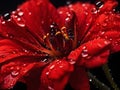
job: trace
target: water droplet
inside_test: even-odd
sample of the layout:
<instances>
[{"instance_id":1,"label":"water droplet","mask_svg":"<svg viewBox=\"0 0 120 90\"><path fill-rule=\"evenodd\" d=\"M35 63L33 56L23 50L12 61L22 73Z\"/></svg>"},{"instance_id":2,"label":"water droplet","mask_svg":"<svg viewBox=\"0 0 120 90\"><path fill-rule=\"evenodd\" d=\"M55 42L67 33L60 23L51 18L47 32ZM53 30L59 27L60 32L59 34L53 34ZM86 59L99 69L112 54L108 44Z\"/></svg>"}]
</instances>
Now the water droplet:
<instances>
[{"instance_id":1,"label":"water droplet","mask_svg":"<svg viewBox=\"0 0 120 90\"><path fill-rule=\"evenodd\" d=\"M21 18L17 18L17 21L21 21Z\"/></svg>"},{"instance_id":2,"label":"water droplet","mask_svg":"<svg viewBox=\"0 0 120 90\"><path fill-rule=\"evenodd\" d=\"M7 33L6 36L7 37L11 38L10 39L14 38L14 35L13 35L9 33Z\"/></svg>"},{"instance_id":3,"label":"water droplet","mask_svg":"<svg viewBox=\"0 0 120 90\"><path fill-rule=\"evenodd\" d=\"M9 35L9 39L10 37L11 39L14 38L14 35Z\"/></svg>"},{"instance_id":4,"label":"water droplet","mask_svg":"<svg viewBox=\"0 0 120 90\"><path fill-rule=\"evenodd\" d=\"M28 14L31 15L33 13L29 12Z\"/></svg>"},{"instance_id":5,"label":"water droplet","mask_svg":"<svg viewBox=\"0 0 120 90\"><path fill-rule=\"evenodd\" d=\"M12 51L12 54L16 54L16 51Z\"/></svg>"},{"instance_id":6,"label":"water droplet","mask_svg":"<svg viewBox=\"0 0 120 90\"><path fill-rule=\"evenodd\" d=\"M63 14L63 11L59 11L59 14Z\"/></svg>"},{"instance_id":7,"label":"water droplet","mask_svg":"<svg viewBox=\"0 0 120 90\"><path fill-rule=\"evenodd\" d=\"M81 52L83 53L81 54L83 58L88 57L88 53Z\"/></svg>"},{"instance_id":8,"label":"water droplet","mask_svg":"<svg viewBox=\"0 0 120 90\"><path fill-rule=\"evenodd\" d=\"M59 68L63 68L62 64L61 66L60 64Z\"/></svg>"},{"instance_id":9,"label":"water droplet","mask_svg":"<svg viewBox=\"0 0 120 90\"><path fill-rule=\"evenodd\" d=\"M42 20L41 23L42 24L46 23Z\"/></svg>"},{"instance_id":10,"label":"water droplet","mask_svg":"<svg viewBox=\"0 0 120 90\"><path fill-rule=\"evenodd\" d=\"M90 82L92 82L92 79L89 79Z\"/></svg>"},{"instance_id":11,"label":"water droplet","mask_svg":"<svg viewBox=\"0 0 120 90\"><path fill-rule=\"evenodd\" d=\"M67 0L66 3L68 5L72 4L71 3L71 0Z\"/></svg>"},{"instance_id":12,"label":"water droplet","mask_svg":"<svg viewBox=\"0 0 120 90\"><path fill-rule=\"evenodd\" d=\"M98 1L97 3L96 1L96 5L98 8L102 8L104 3L102 1Z\"/></svg>"},{"instance_id":13,"label":"water droplet","mask_svg":"<svg viewBox=\"0 0 120 90\"><path fill-rule=\"evenodd\" d=\"M53 90L55 89L50 86L48 86L48 90Z\"/></svg>"},{"instance_id":14,"label":"water droplet","mask_svg":"<svg viewBox=\"0 0 120 90\"><path fill-rule=\"evenodd\" d=\"M14 78L15 77L19 75L19 72L17 71L12 71L11 74Z\"/></svg>"},{"instance_id":15,"label":"water droplet","mask_svg":"<svg viewBox=\"0 0 120 90\"><path fill-rule=\"evenodd\" d=\"M84 46L82 51L81 55L83 58L87 58L89 55L88 56L88 51L86 47L87 46Z\"/></svg>"},{"instance_id":16,"label":"water droplet","mask_svg":"<svg viewBox=\"0 0 120 90\"><path fill-rule=\"evenodd\" d=\"M22 27L25 27L25 24L23 23L18 23L17 22L18 26Z\"/></svg>"},{"instance_id":17,"label":"water droplet","mask_svg":"<svg viewBox=\"0 0 120 90\"><path fill-rule=\"evenodd\" d=\"M22 66L24 67L28 65L24 63Z\"/></svg>"},{"instance_id":18,"label":"water droplet","mask_svg":"<svg viewBox=\"0 0 120 90\"><path fill-rule=\"evenodd\" d=\"M18 66L17 65L16 70L20 70L20 67Z\"/></svg>"},{"instance_id":19,"label":"water droplet","mask_svg":"<svg viewBox=\"0 0 120 90\"><path fill-rule=\"evenodd\" d=\"M114 39L110 38L109 40L112 41Z\"/></svg>"},{"instance_id":20,"label":"water droplet","mask_svg":"<svg viewBox=\"0 0 120 90\"><path fill-rule=\"evenodd\" d=\"M53 65L49 68L51 69L54 69L55 65Z\"/></svg>"},{"instance_id":21,"label":"water droplet","mask_svg":"<svg viewBox=\"0 0 120 90\"><path fill-rule=\"evenodd\" d=\"M19 16L23 16L24 13L21 11L19 11L18 14Z\"/></svg>"},{"instance_id":22,"label":"water droplet","mask_svg":"<svg viewBox=\"0 0 120 90\"><path fill-rule=\"evenodd\" d=\"M107 46L110 42L108 41L104 41L104 42Z\"/></svg>"},{"instance_id":23,"label":"water droplet","mask_svg":"<svg viewBox=\"0 0 120 90\"><path fill-rule=\"evenodd\" d=\"M87 5L83 3L82 6L85 7Z\"/></svg>"},{"instance_id":24,"label":"water droplet","mask_svg":"<svg viewBox=\"0 0 120 90\"><path fill-rule=\"evenodd\" d=\"M40 61L44 62L47 62L49 60L46 58Z\"/></svg>"},{"instance_id":25,"label":"water droplet","mask_svg":"<svg viewBox=\"0 0 120 90\"><path fill-rule=\"evenodd\" d=\"M10 66L10 70L13 70L14 69L13 65L11 68Z\"/></svg>"},{"instance_id":26,"label":"water droplet","mask_svg":"<svg viewBox=\"0 0 120 90\"><path fill-rule=\"evenodd\" d=\"M103 23L102 26L105 27L107 26L107 23Z\"/></svg>"},{"instance_id":27,"label":"water droplet","mask_svg":"<svg viewBox=\"0 0 120 90\"><path fill-rule=\"evenodd\" d=\"M6 20L8 20L10 17L10 13L5 13L7 14L4 14L3 18Z\"/></svg>"},{"instance_id":28,"label":"water droplet","mask_svg":"<svg viewBox=\"0 0 120 90\"><path fill-rule=\"evenodd\" d=\"M25 27L25 25L24 21L21 21L23 20L19 17L17 17L16 20L17 25L21 27Z\"/></svg>"},{"instance_id":29,"label":"water droplet","mask_svg":"<svg viewBox=\"0 0 120 90\"><path fill-rule=\"evenodd\" d=\"M103 31L99 34L104 35L106 33Z\"/></svg>"},{"instance_id":30,"label":"water droplet","mask_svg":"<svg viewBox=\"0 0 120 90\"><path fill-rule=\"evenodd\" d=\"M22 50L26 53L29 53L29 51L25 49Z\"/></svg>"},{"instance_id":31,"label":"water droplet","mask_svg":"<svg viewBox=\"0 0 120 90\"><path fill-rule=\"evenodd\" d=\"M89 26L89 23L87 23L86 26Z\"/></svg>"},{"instance_id":32,"label":"water droplet","mask_svg":"<svg viewBox=\"0 0 120 90\"><path fill-rule=\"evenodd\" d=\"M84 12L86 16L87 14L88 16L88 12Z\"/></svg>"},{"instance_id":33,"label":"water droplet","mask_svg":"<svg viewBox=\"0 0 120 90\"><path fill-rule=\"evenodd\" d=\"M46 72L46 75L49 75L50 72Z\"/></svg>"},{"instance_id":34,"label":"water droplet","mask_svg":"<svg viewBox=\"0 0 120 90\"><path fill-rule=\"evenodd\" d=\"M95 24L98 26L100 26L100 24L98 23Z\"/></svg>"},{"instance_id":35,"label":"water droplet","mask_svg":"<svg viewBox=\"0 0 120 90\"><path fill-rule=\"evenodd\" d=\"M102 48L104 46L102 44L98 43L97 42L98 47Z\"/></svg>"},{"instance_id":36,"label":"water droplet","mask_svg":"<svg viewBox=\"0 0 120 90\"><path fill-rule=\"evenodd\" d=\"M68 22L69 20L70 22L70 18L68 17L64 20Z\"/></svg>"},{"instance_id":37,"label":"water droplet","mask_svg":"<svg viewBox=\"0 0 120 90\"><path fill-rule=\"evenodd\" d=\"M0 23L4 24L7 22L3 21Z\"/></svg>"},{"instance_id":38,"label":"water droplet","mask_svg":"<svg viewBox=\"0 0 120 90\"><path fill-rule=\"evenodd\" d=\"M74 60L70 59L69 62L71 64L75 64L77 62Z\"/></svg>"}]
</instances>

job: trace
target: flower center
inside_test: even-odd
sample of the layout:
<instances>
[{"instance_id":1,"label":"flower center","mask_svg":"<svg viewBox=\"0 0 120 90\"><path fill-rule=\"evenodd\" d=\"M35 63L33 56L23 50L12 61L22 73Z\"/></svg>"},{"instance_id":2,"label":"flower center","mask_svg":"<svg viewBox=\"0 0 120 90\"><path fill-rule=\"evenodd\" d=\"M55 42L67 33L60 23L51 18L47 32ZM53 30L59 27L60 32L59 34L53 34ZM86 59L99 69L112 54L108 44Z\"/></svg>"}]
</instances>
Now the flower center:
<instances>
[{"instance_id":1,"label":"flower center","mask_svg":"<svg viewBox=\"0 0 120 90\"><path fill-rule=\"evenodd\" d=\"M69 54L71 50L75 49L77 45L76 44L76 31L75 29L77 28L74 28L74 22L72 27L71 25L70 27L67 25L64 26L60 28L58 26L56 23L52 23L50 26L49 34L48 32L47 34L43 36L43 39L45 43L49 50L51 50L54 54L55 57L59 57L63 56L62 57L67 55ZM69 21L71 21L70 19Z\"/></svg>"}]
</instances>

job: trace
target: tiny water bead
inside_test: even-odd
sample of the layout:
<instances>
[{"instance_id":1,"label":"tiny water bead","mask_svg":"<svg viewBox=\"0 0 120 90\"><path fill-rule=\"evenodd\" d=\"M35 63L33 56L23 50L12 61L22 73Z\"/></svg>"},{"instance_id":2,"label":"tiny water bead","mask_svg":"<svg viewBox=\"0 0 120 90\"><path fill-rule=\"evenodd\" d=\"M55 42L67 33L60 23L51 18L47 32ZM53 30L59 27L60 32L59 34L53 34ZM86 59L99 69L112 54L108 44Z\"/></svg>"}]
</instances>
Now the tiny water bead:
<instances>
[{"instance_id":1,"label":"tiny water bead","mask_svg":"<svg viewBox=\"0 0 120 90\"><path fill-rule=\"evenodd\" d=\"M48 90L56 90L50 86L48 86Z\"/></svg>"},{"instance_id":2,"label":"tiny water bead","mask_svg":"<svg viewBox=\"0 0 120 90\"><path fill-rule=\"evenodd\" d=\"M15 77L19 75L19 71L12 71L11 74L14 78Z\"/></svg>"},{"instance_id":3,"label":"tiny water bead","mask_svg":"<svg viewBox=\"0 0 120 90\"><path fill-rule=\"evenodd\" d=\"M82 51L81 55L83 58L87 58L89 56L88 51L86 46L84 46Z\"/></svg>"},{"instance_id":4,"label":"tiny water bead","mask_svg":"<svg viewBox=\"0 0 120 90\"><path fill-rule=\"evenodd\" d=\"M10 19L10 13L7 13L3 15L3 19L6 20Z\"/></svg>"},{"instance_id":5,"label":"tiny water bead","mask_svg":"<svg viewBox=\"0 0 120 90\"><path fill-rule=\"evenodd\" d=\"M24 12L20 11L18 13L19 16L23 16Z\"/></svg>"},{"instance_id":6,"label":"tiny water bead","mask_svg":"<svg viewBox=\"0 0 120 90\"><path fill-rule=\"evenodd\" d=\"M97 4L96 5L98 9L103 7L104 3L105 2L99 1L95 3Z\"/></svg>"}]
</instances>

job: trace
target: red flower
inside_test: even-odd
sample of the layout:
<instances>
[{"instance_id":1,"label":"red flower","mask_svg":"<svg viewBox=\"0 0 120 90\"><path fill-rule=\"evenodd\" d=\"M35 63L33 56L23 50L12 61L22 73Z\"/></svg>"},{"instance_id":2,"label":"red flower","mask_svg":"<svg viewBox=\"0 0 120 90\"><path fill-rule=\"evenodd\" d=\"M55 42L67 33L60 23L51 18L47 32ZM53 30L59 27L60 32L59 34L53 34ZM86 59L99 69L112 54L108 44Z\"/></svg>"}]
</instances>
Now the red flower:
<instances>
[{"instance_id":1,"label":"red flower","mask_svg":"<svg viewBox=\"0 0 120 90\"><path fill-rule=\"evenodd\" d=\"M63 90L66 84L68 83L76 90L89 90L89 81L87 76L86 69L96 67L105 64L110 53L116 52L120 50L120 30L119 32L120 26L120 14L113 12L114 8L118 3L113 0L103 0L104 4L99 7L99 8L92 4L88 3L84 3L78 2L72 5L61 7L57 9L51 5L51 3L47 0L28 0L16 10L11 13L11 17L9 20L5 20L1 16L0 23L0 89L8 89L13 87L17 81L25 82L28 86L28 90Z\"/></svg>"}]
</instances>

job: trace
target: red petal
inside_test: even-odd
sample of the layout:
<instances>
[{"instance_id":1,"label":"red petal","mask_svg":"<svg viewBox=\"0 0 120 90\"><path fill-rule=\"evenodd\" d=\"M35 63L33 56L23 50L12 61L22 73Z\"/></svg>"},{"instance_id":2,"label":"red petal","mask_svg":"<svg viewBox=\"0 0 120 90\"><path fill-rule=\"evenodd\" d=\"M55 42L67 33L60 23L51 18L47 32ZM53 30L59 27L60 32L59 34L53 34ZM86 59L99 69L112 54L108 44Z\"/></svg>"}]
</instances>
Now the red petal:
<instances>
[{"instance_id":1,"label":"red petal","mask_svg":"<svg viewBox=\"0 0 120 90\"><path fill-rule=\"evenodd\" d=\"M10 21L5 21L1 19L0 22L0 36L4 38L7 38L12 40L20 45L22 45L22 47L26 47L32 50L32 49L36 49L32 47L36 47L40 46L39 43L31 32L25 28L18 27L17 25ZM3 23L4 22L6 23Z\"/></svg>"},{"instance_id":2,"label":"red petal","mask_svg":"<svg viewBox=\"0 0 120 90\"><path fill-rule=\"evenodd\" d=\"M76 3L72 5L69 6L70 10L74 11L76 15L78 20L77 35L78 41L81 41L84 37L88 31L92 23L93 21L94 23L94 17L95 17L92 12L95 8L95 6L91 4L87 3L83 3L77 2L79 3Z\"/></svg>"},{"instance_id":3,"label":"red petal","mask_svg":"<svg viewBox=\"0 0 120 90\"><path fill-rule=\"evenodd\" d=\"M44 88L42 89L47 90L51 88L57 90L63 90L68 80L70 73L71 72L73 71L73 66L68 63L68 62L63 59L64 60L56 60L53 62L43 70L41 77L41 88Z\"/></svg>"},{"instance_id":4,"label":"red petal","mask_svg":"<svg viewBox=\"0 0 120 90\"><path fill-rule=\"evenodd\" d=\"M89 31L89 33L87 33L85 38L84 38L83 42L86 42L90 40L90 39L99 38L103 38L110 41L111 43L111 52L116 52L120 50L120 34L119 30L120 26L120 18L119 14L118 14L111 12L104 12L103 14L99 15L100 16L96 19L95 23Z\"/></svg>"},{"instance_id":5,"label":"red petal","mask_svg":"<svg viewBox=\"0 0 120 90\"><path fill-rule=\"evenodd\" d=\"M31 64L27 64L20 62L12 62L10 63L2 66L2 67L0 71L0 79L1 77L0 82L0 87L1 89L5 89L12 88L19 79L24 75L32 68L33 68L34 64L35 63Z\"/></svg>"},{"instance_id":6,"label":"red petal","mask_svg":"<svg viewBox=\"0 0 120 90\"><path fill-rule=\"evenodd\" d=\"M101 9L100 7L100 12L111 11L119 4L115 1L117 0L101 0L104 1L103 7Z\"/></svg>"},{"instance_id":7,"label":"red petal","mask_svg":"<svg viewBox=\"0 0 120 90\"><path fill-rule=\"evenodd\" d=\"M85 68L80 67L76 67L74 71L70 77L70 84L74 90L90 90L89 81L87 74L85 70Z\"/></svg>"},{"instance_id":8,"label":"red petal","mask_svg":"<svg viewBox=\"0 0 120 90\"><path fill-rule=\"evenodd\" d=\"M42 57L39 53L39 55L32 53L31 52L26 50L22 47L19 45L15 43L10 40L6 39L2 39L1 41L0 39L0 67L1 65L0 74L0 88L9 88L13 87L13 86L17 81L20 78L24 75L32 68L33 68L34 64L37 62L36 66L37 65L39 64L38 61L41 61ZM41 65L39 65L39 67L44 66L44 65L43 61Z\"/></svg>"},{"instance_id":9,"label":"red petal","mask_svg":"<svg viewBox=\"0 0 120 90\"><path fill-rule=\"evenodd\" d=\"M7 39L2 39L4 40L0 40L0 64L8 62L11 60L16 58L26 56L24 57L28 56L26 57L32 57L36 58L37 57L41 57L38 59L42 59L42 57L46 58L45 57L42 53L42 55L40 54L36 54L33 52L29 51L16 43L13 42Z\"/></svg>"},{"instance_id":10,"label":"red petal","mask_svg":"<svg viewBox=\"0 0 120 90\"><path fill-rule=\"evenodd\" d=\"M37 38L41 40L45 34L46 35L48 32L49 34L50 26L53 22L59 23L58 20L59 20L58 17L57 10L50 4L48 0L31 0L29 1L28 1L19 7L17 11L14 13L13 13L12 17L16 23L17 23L20 27L21 23L25 25L30 31L31 32L36 36L37 36Z\"/></svg>"},{"instance_id":11,"label":"red petal","mask_svg":"<svg viewBox=\"0 0 120 90\"><path fill-rule=\"evenodd\" d=\"M109 54L108 50L110 47L110 42L105 40L106 39L95 39L93 40L88 42L84 44L75 50L73 51L69 54L68 59L73 62L73 61L76 62L77 60L77 64L80 65L84 66L86 62L87 63L91 62L92 63L93 61L93 64L91 64L91 67L96 67L97 65L99 66L103 64L107 61L107 58ZM103 58L98 58L100 57L105 57ZM96 60L96 61L93 60L97 59ZM92 61L90 60L93 59ZM107 53L104 53L105 52ZM104 54L101 54L102 53ZM96 57L97 56L99 57ZM97 61L99 62L96 62Z\"/></svg>"},{"instance_id":12,"label":"red petal","mask_svg":"<svg viewBox=\"0 0 120 90\"><path fill-rule=\"evenodd\" d=\"M103 52L98 55L95 56L86 61L85 61L84 65L86 66L84 67L91 68L101 66L105 64L106 62L107 64L108 57L110 53L109 54L109 50L104 52Z\"/></svg>"}]
</instances>

